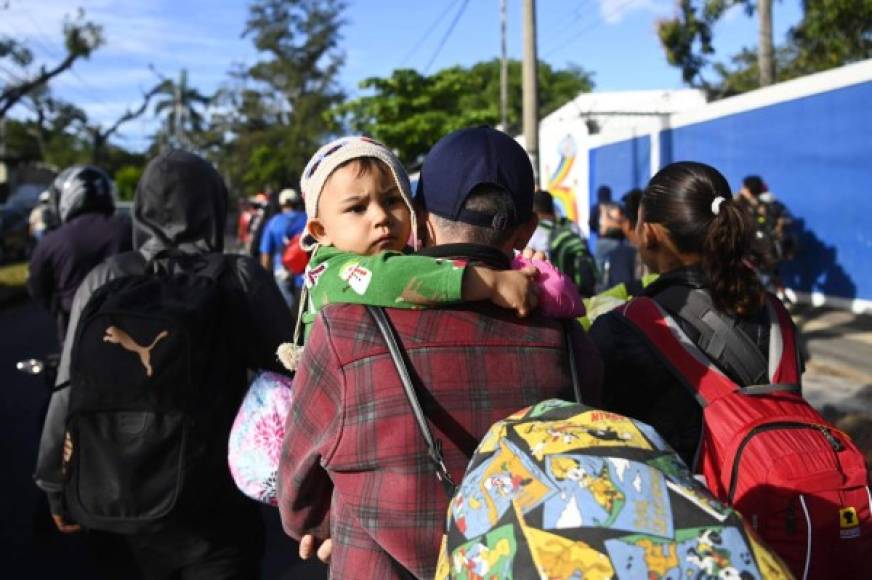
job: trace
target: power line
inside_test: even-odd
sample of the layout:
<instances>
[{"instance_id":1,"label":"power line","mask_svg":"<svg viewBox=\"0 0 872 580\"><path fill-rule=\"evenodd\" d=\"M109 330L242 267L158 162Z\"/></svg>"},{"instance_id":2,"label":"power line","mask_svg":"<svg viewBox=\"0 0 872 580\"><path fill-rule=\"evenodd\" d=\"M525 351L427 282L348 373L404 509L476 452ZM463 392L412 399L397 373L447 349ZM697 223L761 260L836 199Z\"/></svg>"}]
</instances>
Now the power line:
<instances>
[{"instance_id":1,"label":"power line","mask_svg":"<svg viewBox=\"0 0 872 580\"><path fill-rule=\"evenodd\" d=\"M581 3L567 13L564 17L559 20L560 25L552 28L550 33L538 36L550 39L566 31L577 22L584 18L587 14L584 10L587 6L597 1L595 0L581 0ZM566 22L570 17L573 20Z\"/></svg>"},{"instance_id":2,"label":"power line","mask_svg":"<svg viewBox=\"0 0 872 580\"><path fill-rule=\"evenodd\" d=\"M437 28L442 21L448 14L452 8L456 5L459 0L451 0L445 8L437 17L428 28L424 35L421 36L418 41L408 53L404 57L398 66L403 66L418 50L429 37L432 32Z\"/></svg>"},{"instance_id":3,"label":"power line","mask_svg":"<svg viewBox=\"0 0 872 580\"><path fill-rule=\"evenodd\" d=\"M555 46L542 57L543 59L561 50L583 38L583 34L595 28L605 20L615 16L623 10L639 0L627 0L614 6L613 10L593 21L588 26L579 28L571 39L559 45Z\"/></svg>"},{"instance_id":4,"label":"power line","mask_svg":"<svg viewBox=\"0 0 872 580\"><path fill-rule=\"evenodd\" d=\"M464 0L460 8L454 18L445 34L441 40L430 60L424 69L424 73L426 74L441 51L466 8L470 0Z\"/></svg>"}]
</instances>

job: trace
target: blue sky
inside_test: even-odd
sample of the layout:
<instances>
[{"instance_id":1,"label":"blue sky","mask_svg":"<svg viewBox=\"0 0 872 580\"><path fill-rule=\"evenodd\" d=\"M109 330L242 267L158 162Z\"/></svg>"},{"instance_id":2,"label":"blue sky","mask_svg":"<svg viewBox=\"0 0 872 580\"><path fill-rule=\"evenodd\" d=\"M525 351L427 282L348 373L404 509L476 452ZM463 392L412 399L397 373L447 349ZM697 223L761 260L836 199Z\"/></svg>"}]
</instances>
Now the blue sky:
<instances>
[{"instance_id":1,"label":"blue sky","mask_svg":"<svg viewBox=\"0 0 872 580\"><path fill-rule=\"evenodd\" d=\"M38 63L55 63L63 53L59 38L64 15L73 15L80 6L88 18L103 25L107 41L91 58L53 81L54 93L83 107L93 119L108 123L139 102L139 95L158 80L148 65L173 78L182 67L188 70L189 82L205 93L220 87L233 63L251 64L258 58L250 39L241 37L247 15L247 0L8 0L8 10L0 10L0 33L25 41L35 52ZM468 65L500 55L499 0L470 0L440 52L435 51L465 0L349 0L342 44L347 57L340 82L351 97L358 93L357 83L368 76L384 76L400 66L431 72L457 64ZM575 64L595 73L596 90L625 90L682 87L680 72L667 64L655 32L656 20L673 15L675 3L669 0L537 0L539 57L557 67ZM734 7L715 28L716 57L725 58L743 47L756 45L756 21ZM116 142L134 149L143 149L158 123L150 114L123 127ZM782 41L787 30L801 18L800 0L784 0L774 5L774 29L776 44ZM521 0L507 0L509 57L521 58ZM0 74L6 80L13 70L5 65Z\"/></svg>"}]
</instances>

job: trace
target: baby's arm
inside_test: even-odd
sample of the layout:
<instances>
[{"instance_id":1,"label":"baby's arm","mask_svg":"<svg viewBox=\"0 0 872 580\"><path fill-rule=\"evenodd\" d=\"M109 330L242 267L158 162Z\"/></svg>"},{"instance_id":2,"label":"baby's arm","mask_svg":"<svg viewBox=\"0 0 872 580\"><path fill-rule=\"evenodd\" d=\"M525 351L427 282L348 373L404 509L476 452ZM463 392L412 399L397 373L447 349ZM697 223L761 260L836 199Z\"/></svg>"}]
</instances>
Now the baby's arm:
<instances>
[{"instance_id":1,"label":"baby's arm","mask_svg":"<svg viewBox=\"0 0 872 580\"><path fill-rule=\"evenodd\" d=\"M570 279L549 262L540 260L529 259L517 254L512 263L512 268L517 269L535 267L538 272L536 283L538 291L539 307L544 315L555 318L576 318L584 315L585 309L577 289Z\"/></svg>"},{"instance_id":2,"label":"baby's arm","mask_svg":"<svg viewBox=\"0 0 872 580\"><path fill-rule=\"evenodd\" d=\"M341 252L331 248L321 248L317 251L322 259L314 259L307 273L307 282L312 284L310 292L315 311L334 303L351 303L400 308L420 308L464 301L489 300L501 306L517 310L520 315L525 315L536 305L532 279L537 275L532 268L525 272L511 271L496 271L480 266L468 266L467 261L445 259L388 252L372 256L364 256Z\"/></svg>"}]
</instances>

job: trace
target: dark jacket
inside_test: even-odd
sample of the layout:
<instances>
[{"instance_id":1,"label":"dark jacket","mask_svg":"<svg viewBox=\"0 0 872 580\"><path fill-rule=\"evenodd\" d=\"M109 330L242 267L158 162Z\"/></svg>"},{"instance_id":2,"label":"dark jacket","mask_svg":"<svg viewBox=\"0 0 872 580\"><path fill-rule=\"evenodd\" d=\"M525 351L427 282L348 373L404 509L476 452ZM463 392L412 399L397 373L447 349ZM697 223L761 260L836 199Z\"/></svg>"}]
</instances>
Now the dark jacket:
<instances>
[{"instance_id":1,"label":"dark jacket","mask_svg":"<svg viewBox=\"0 0 872 580\"><path fill-rule=\"evenodd\" d=\"M692 465L695 451L701 437L702 417L701 408L691 393L672 373L644 336L618 312L613 311L598 317L590 330L590 337L599 349L604 362L603 407L607 410L637 418L653 426L680 455L688 465ZM705 287L701 270L697 268L683 268L662 275L641 294L652 298L673 316L690 339L698 344L699 333L675 313L659 295L669 288L679 286L689 290ZM767 360L769 356L769 319L766 310L761 308L756 315L739 321L739 328L750 337ZM719 368L734 381L741 384L735 372L728 368Z\"/></svg>"},{"instance_id":2,"label":"dark jacket","mask_svg":"<svg viewBox=\"0 0 872 580\"><path fill-rule=\"evenodd\" d=\"M289 417L279 473L279 507L286 532L297 538L310 531L320 538L333 537L331 576L338 578L398 578L409 570L416 577L433 577L449 499L438 482L385 343L369 313L360 305L336 305L325 308L316 319L295 382L295 401ZM387 310L419 384L421 404L435 436L443 441L447 468L458 483L478 442L493 423L526 406L552 397L573 399L567 353L561 322L535 315L521 320L512 312L485 303L427 310ZM602 365L592 345L576 323L573 338L585 400L597 406ZM495 250L463 244L430 248L423 253L436 257L462 259L508 268L508 259Z\"/></svg>"},{"instance_id":3,"label":"dark jacket","mask_svg":"<svg viewBox=\"0 0 872 580\"><path fill-rule=\"evenodd\" d=\"M73 301L69 327L58 371L57 384L65 383L70 377L70 362L74 334L82 311L92 294L105 283L121 276L145 273L145 260L157 259L158 264L165 265L167 261L158 254L170 250L192 255L218 254L222 252L227 209L227 191L219 175L201 158L178 150L161 155L150 163L140 181L134 202L134 243L140 256L124 254L108 259L92 270L80 285ZM246 384L245 370L258 368L282 372L274 353L278 345L292 339L293 322L272 277L253 258L228 255L220 284L240 303L226 315L238 319L238 336L224 338L238 342L238 357L230 363L222 362L228 370L226 384L213 386L232 390L241 400ZM60 513L63 482L61 471L62 445L70 389L60 389L53 394L42 435L35 476L36 484L49 494L53 513ZM216 437L227 439L229 433L216 433Z\"/></svg>"},{"instance_id":4,"label":"dark jacket","mask_svg":"<svg viewBox=\"0 0 872 580\"><path fill-rule=\"evenodd\" d=\"M132 236L130 220L124 217L107 215L104 210L89 210L83 207L79 212L65 220L60 227L47 233L35 248L30 261L28 284L28 291L35 301L57 316L69 317L74 295L79 285L90 271L108 257L132 249Z\"/></svg>"}]
</instances>

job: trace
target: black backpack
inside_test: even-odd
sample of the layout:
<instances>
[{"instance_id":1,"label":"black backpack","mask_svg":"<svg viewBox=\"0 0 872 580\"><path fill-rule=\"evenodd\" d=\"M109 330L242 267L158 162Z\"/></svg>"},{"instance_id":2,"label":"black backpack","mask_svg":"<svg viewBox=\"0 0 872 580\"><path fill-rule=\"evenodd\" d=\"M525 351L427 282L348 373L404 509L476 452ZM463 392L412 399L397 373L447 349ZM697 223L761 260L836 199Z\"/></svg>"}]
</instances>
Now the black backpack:
<instances>
[{"instance_id":1,"label":"black backpack","mask_svg":"<svg viewBox=\"0 0 872 580\"><path fill-rule=\"evenodd\" d=\"M580 236L565 222L558 222L553 225L549 237L549 256L554 266L572 280L581 295L587 297L594 295L597 281L597 269L595 260L589 250L586 240Z\"/></svg>"},{"instance_id":2,"label":"black backpack","mask_svg":"<svg viewBox=\"0 0 872 580\"><path fill-rule=\"evenodd\" d=\"M63 464L66 505L72 518L83 527L121 533L157 531L189 511L202 509L221 486L220 469L227 471L226 462L226 414L219 407L228 407L227 395L210 386L226 371L219 368L231 355L222 322L227 317L218 281L225 266L224 257L218 254L202 257L177 257L145 263L140 274L120 277L99 288L83 308L71 352L69 409L66 421ZM133 252L122 257L146 262L142 256Z\"/></svg>"}]
</instances>

